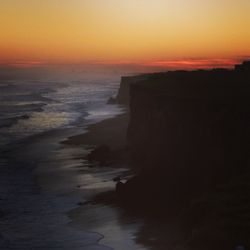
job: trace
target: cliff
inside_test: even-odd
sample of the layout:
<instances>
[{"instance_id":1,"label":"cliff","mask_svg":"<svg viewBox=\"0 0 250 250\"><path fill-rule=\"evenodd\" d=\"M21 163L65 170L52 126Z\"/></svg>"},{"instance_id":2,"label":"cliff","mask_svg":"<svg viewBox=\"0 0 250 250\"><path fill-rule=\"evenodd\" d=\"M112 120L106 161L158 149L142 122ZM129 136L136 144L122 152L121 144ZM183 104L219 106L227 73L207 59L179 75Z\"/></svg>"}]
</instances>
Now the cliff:
<instances>
[{"instance_id":1,"label":"cliff","mask_svg":"<svg viewBox=\"0 0 250 250\"><path fill-rule=\"evenodd\" d=\"M128 139L134 161L141 166L143 172L153 174L159 171L166 182L173 188L173 179L180 190L180 182L184 188L194 186L192 192L196 192L195 187L199 186L201 191L217 179L226 177L241 169L245 168L248 161L250 122L250 74L243 74L235 70L212 70L210 71L195 71L189 72L179 71L153 75L145 81L135 83L130 86L130 123L128 133Z\"/></svg>"},{"instance_id":2,"label":"cliff","mask_svg":"<svg viewBox=\"0 0 250 250\"><path fill-rule=\"evenodd\" d=\"M129 99L130 86L131 84L145 80L148 78L149 74L141 74L143 75L131 76L125 76L121 78L120 86L117 97L116 98L116 102L119 104L128 105L129 103L130 97Z\"/></svg>"},{"instance_id":3,"label":"cliff","mask_svg":"<svg viewBox=\"0 0 250 250\"><path fill-rule=\"evenodd\" d=\"M131 155L138 174L124 184L120 183L117 186L117 192L121 202L127 206L138 206L141 212L147 210L176 215L180 223L190 234L185 240L194 245L190 249L227 249L240 240L244 240L250 246L247 234L250 230L250 223L242 214L242 210L250 218L247 204L250 204L249 192L250 188L249 184L250 174L249 168L250 132L250 64L246 62L241 65L237 65L234 70L216 69L212 70L184 71L179 71L155 74L149 76L144 80L130 83L130 119L128 131L128 139ZM197 235L191 234L195 230Z\"/></svg>"},{"instance_id":4,"label":"cliff","mask_svg":"<svg viewBox=\"0 0 250 250\"><path fill-rule=\"evenodd\" d=\"M117 187L117 198L122 205L145 215L149 220L157 218L172 228L172 233L176 238L174 244L185 246L185 249L216 249L214 250L229 249L241 243L250 248L249 234L250 230L250 181L249 155L250 147L250 62L245 62L241 65L236 65L235 70L216 69L212 70L180 71L154 74L148 75L146 79L138 81L129 81L130 120L128 130L128 142L133 164L136 168L136 175L125 183L118 182ZM156 233L154 237L168 248L176 249L169 242L164 235Z\"/></svg>"}]
</instances>

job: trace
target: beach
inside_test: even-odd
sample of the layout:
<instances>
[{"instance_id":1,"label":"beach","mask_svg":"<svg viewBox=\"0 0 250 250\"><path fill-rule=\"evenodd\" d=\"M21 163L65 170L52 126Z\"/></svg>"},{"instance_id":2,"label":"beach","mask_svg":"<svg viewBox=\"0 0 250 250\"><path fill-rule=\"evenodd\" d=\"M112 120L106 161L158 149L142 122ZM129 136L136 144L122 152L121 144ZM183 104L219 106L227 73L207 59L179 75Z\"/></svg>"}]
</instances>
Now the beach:
<instances>
[{"instance_id":1,"label":"beach","mask_svg":"<svg viewBox=\"0 0 250 250\"><path fill-rule=\"evenodd\" d=\"M87 129L87 133L85 133L68 138L64 143L68 145L83 145L81 144L92 146L108 145L111 149L115 150L120 149L126 147L127 140L126 133L127 135L128 119L129 116L126 111L125 113L117 116L113 118L107 119L98 123L90 125Z\"/></svg>"},{"instance_id":2,"label":"beach","mask_svg":"<svg viewBox=\"0 0 250 250\"><path fill-rule=\"evenodd\" d=\"M113 249L123 250L130 249L148 249L141 244L136 243L136 235L138 230L142 225L142 219L139 219L126 213L126 211L116 205L112 202L110 202L110 198L114 195L116 183L112 180L118 176L127 175L129 166L121 165L119 161L114 164L109 164L106 166L95 165L87 170L87 180L83 175L82 183L78 187L83 199L80 204L81 206L71 210L68 214L71 220L70 226L79 230L96 231L104 236L100 242L105 245L109 246ZM77 145L86 146L92 148L97 148L102 145L107 145L114 152L123 149L126 145L126 134L128 122L128 114L125 113L89 126L86 133L70 137L65 141L63 141L63 144L76 146ZM109 194L102 200L97 200L95 198L103 194Z\"/></svg>"}]
</instances>

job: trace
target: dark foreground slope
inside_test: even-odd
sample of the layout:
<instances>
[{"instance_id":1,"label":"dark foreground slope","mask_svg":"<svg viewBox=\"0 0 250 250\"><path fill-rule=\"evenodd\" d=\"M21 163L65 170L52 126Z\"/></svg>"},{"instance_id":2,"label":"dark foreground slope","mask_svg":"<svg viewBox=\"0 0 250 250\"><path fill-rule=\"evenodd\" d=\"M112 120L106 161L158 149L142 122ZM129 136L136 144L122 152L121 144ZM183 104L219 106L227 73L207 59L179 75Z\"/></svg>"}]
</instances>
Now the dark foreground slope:
<instances>
[{"instance_id":1,"label":"dark foreground slope","mask_svg":"<svg viewBox=\"0 0 250 250\"><path fill-rule=\"evenodd\" d=\"M156 211L159 215L168 214L177 217L179 222L188 233L187 242L192 249L226 249L241 240L249 245L250 225L250 176L249 172L250 128L250 72L249 63L245 63L234 70L228 70L194 71L190 72L180 71L151 75L145 80L130 85L130 122L128 132L128 140L132 158L136 167L140 169L140 173L125 184L119 183L116 188L120 201L128 207L136 207L141 211L149 210Z\"/></svg>"}]
</instances>

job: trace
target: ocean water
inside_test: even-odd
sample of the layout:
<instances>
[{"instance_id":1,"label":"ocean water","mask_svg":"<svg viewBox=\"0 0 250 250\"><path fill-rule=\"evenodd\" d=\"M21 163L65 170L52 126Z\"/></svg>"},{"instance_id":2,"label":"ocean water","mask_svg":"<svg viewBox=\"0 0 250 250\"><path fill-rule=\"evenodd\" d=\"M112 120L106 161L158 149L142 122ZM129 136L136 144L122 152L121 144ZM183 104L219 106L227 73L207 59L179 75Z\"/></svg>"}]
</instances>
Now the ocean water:
<instances>
[{"instance_id":1,"label":"ocean water","mask_svg":"<svg viewBox=\"0 0 250 250\"><path fill-rule=\"evenodd\" d=\"M0 146L15 143L26 138L46 132L57 128L76 127L83 126L90 123L116 115L121 111L119 107L106 104L108 98L116 93L118 86L117 82L90 81L85 82L77 81L68 82L28 81L6 81L0 82Z\"/></svg>"},{"instance_id":2,"label":"ocean water","mask_svg":"<svg viewBox=\"0 0 250 250\"><path fill-rule=\"evenodd\" d=\"M0 250L32 250L37 249L46 250L50 249L63 250L125 250L129 249L142 250L148 249L138 243L135 236L141 225L136 219L124 216L124 212L117 208L107 205L96 204L84 206L79 205L99 193L115 189L113 178L123 173L126 169L104 167L100 168L91 166L83 159L89 151L89 146L81 145L67 145L61 144L67 137L83 133L87 125L112 117L122 112L123 108L116 105L107 105L107 100L118 92L119 83L114 81L72 81L68 82L58 81L6 81L0 83Z\"/></svg>"}]
</instances>

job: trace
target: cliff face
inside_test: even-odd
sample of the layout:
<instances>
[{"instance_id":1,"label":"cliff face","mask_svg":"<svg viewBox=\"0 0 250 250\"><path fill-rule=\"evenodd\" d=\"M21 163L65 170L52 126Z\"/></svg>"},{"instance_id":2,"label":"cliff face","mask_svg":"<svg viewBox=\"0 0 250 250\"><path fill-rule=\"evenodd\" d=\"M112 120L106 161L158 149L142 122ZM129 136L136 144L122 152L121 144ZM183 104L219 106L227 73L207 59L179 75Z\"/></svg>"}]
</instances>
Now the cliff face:
<instances>
[{"instance_id":1,"label":"cliff face","mask_svg":"<svg viewBox=\"0 0 250 250\"><path fill-rule=\"evenodd\" d=\"M200 193L213 184L245 170L249 161L250 123L250 74L231 70L214 70L212 71L202 71L188 72L180 71L154 75L143 81L130 85L130 122L128 132L128 139L133 159L142 171L142 175L159 179L157 186L160 182L160 188L168 188L177 195Z\"/></svg>"},{"instance_id":2,"label":"cliff face","mask_svg":"<svg viewBox=\"0 0 250 250\"><path fill-rule=\"evenodd\" d=\"M122 205L134 208L141 214L149 215L150 221L157 216L159 220L159 225L164 221L167 226L172 222L172 235L176 235L178 240L173 244L184 245L183 249L228 249L243 241L246 247L250 247L249 234L250 230L249 213L250 198L249 194L250 160L250 62L235 66L235 70L224 70L198 71L188 72L182 71L154 74L139 82L130 83L130 121L128 131L128 139L132 160L138 169L136 176L130 179L124 184L120 182L117 185L118 198ZM167 246L169 243L166 235L161 233L155 237L161 243L162 235ZM175 248L170 241L170 247L163 248Z\"/></svg>"},{"instance_id":3,"label":"cliff face","mask_svg":"<svg viewBox=\"0 0 250 250\"><path fill-rule=\"evenodd\" d=\"M131 76L125 76L121 78L120 88L119 89L118 94L116 98L117 103L120 104L128 105L130 97L129 98L130 85L134 83L139 82L143 80L146 80L148 76L147 74L143 74L145 75Z\"/></svg>"}]
</instances>

